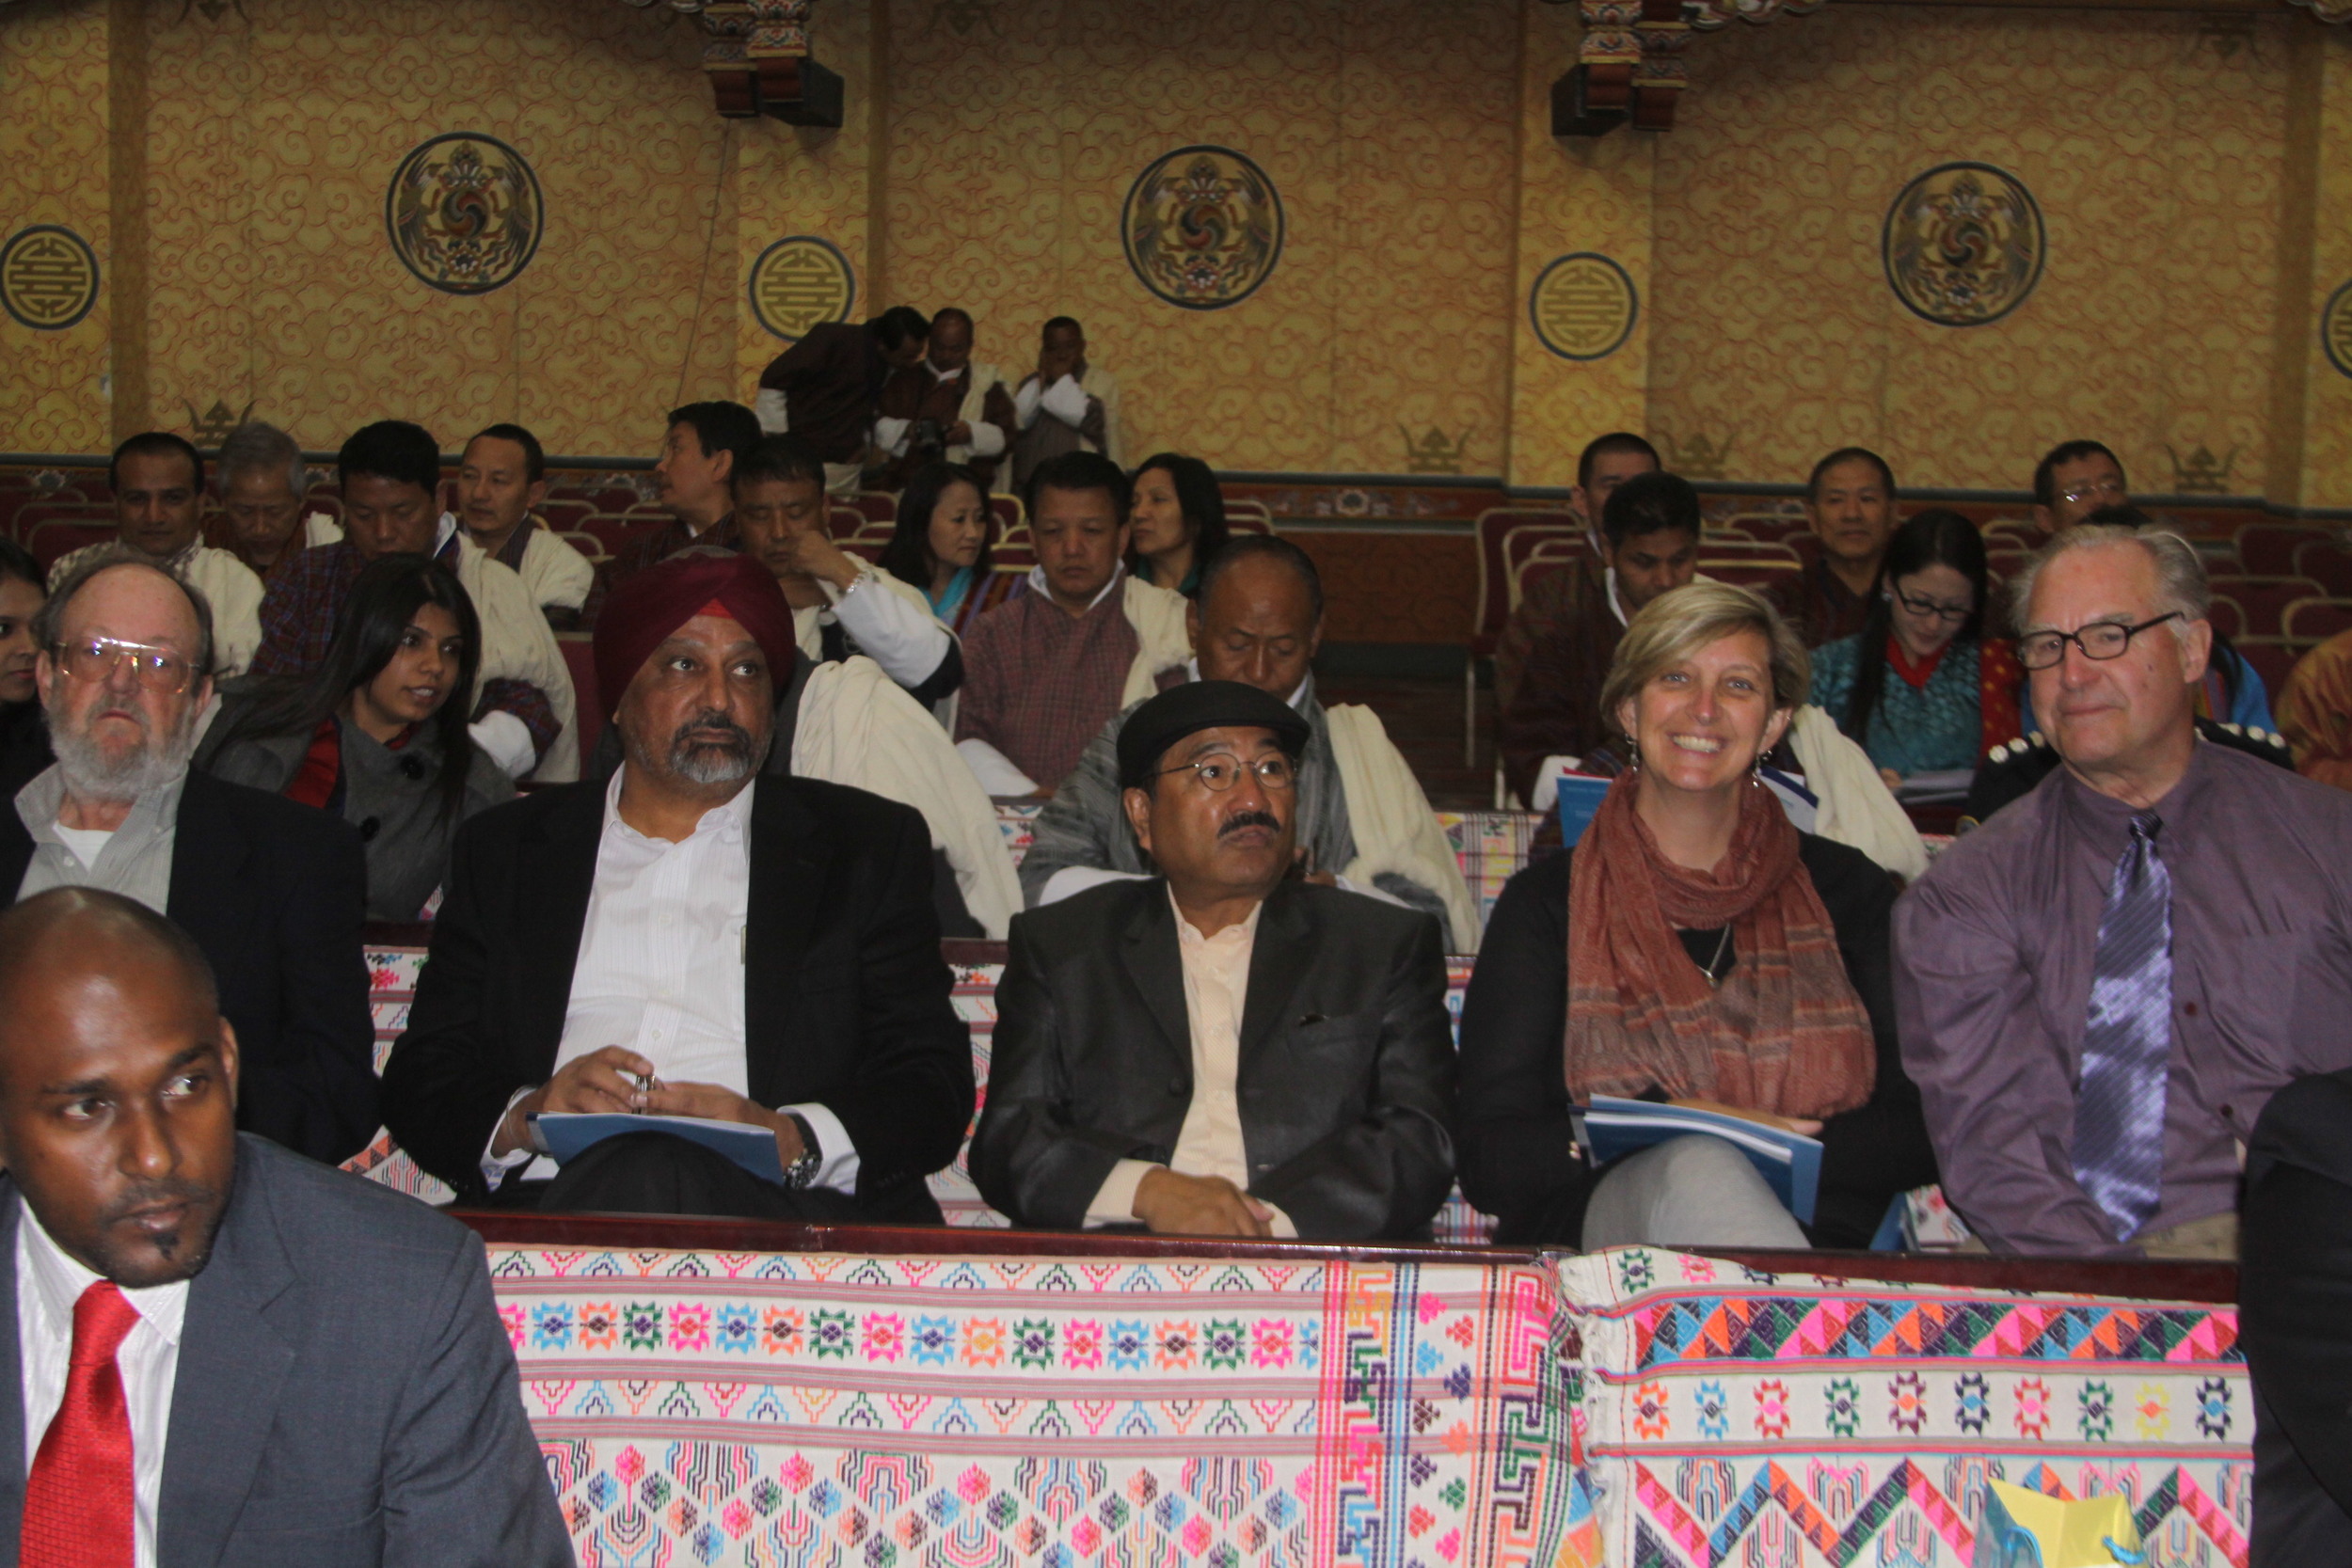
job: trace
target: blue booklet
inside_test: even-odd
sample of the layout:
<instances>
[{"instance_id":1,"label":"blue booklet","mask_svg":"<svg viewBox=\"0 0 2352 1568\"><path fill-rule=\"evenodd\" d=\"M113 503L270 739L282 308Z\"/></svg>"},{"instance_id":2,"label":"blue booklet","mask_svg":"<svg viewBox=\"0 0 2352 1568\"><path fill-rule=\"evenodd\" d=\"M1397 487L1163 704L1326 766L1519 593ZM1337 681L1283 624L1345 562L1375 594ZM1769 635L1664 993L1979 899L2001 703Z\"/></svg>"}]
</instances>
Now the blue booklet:
<instances>
[{"instance_id":1,"label":"blue booklet","mask_svg":"<svg viewBox=\"0 0 2352 1568\"><path fill-rule=\"evenodd\" d=\"M1819 1140L1739 1117L1661 1103L1595 1095L1588 1106L1572 1108L1580 1140L1595 1167L1684 1134L1704 1133L1720 1137L1739 1148L1765 1179L1782 1203L1802 1225L1812 1223L1817 1201L1822 1146Z\"/></svg>"},{"instance_id":2,"label":"blue booklet","mask_svg":"<svg viewBox=\"0 0 2352 1568\"><path fill-rule=\"evenodd\" d=\"M583 1114L535 1114L530 1118L534 1144L561 1164L605 1139L632 1133L658 1132L674 1134L715 1150L752 1174L781 1185L785 1180L775 1136L771 1130L744 1123L682 1117L621 1113Z\"/></svg>"},{"instance_id":3,"label":"blue booklet","mask_svg":"<svg viewBox=\"0 0 2352 1568\"><path fill-rule=\"evenodd\" d=\"M1557 784L1557 806L1565 847L1575 847L1608 792L1613 780L1574 773L1560 775Z\"/></svg>"}]
</instances>

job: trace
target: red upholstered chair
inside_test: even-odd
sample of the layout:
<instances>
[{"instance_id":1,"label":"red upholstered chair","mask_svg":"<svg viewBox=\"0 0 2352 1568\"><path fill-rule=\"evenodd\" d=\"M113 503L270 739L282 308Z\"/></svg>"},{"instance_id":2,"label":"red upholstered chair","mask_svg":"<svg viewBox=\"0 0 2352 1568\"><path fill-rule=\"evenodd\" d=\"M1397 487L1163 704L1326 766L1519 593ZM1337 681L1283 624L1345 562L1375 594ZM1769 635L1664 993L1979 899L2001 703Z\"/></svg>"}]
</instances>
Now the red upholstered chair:
<instances>
[{"instance_id":1,"label":"red upholstered chair","mask_svg":"<svg viewBox=\"0 0 2352 1568\"><path fill-rule=\"evenodd\" d=\"M45 572L63 556L84 546L114 542L119 535L109 507L103 520L54 517L30 523L22 543Z\"/></svg>"},{"instance_id":2,"label":"red upholstered chair","mask_svg":"<svg viewBox=\"0 0 2352 1568\"><path fill-rule=\"evenodd\" d=\"M1011 529L1025 527L1025 515L1023 503L1019 497L1003 493L994 493L988 498L991 511L1001 538Z\"/></svg>"},{"instance_id":3,"label":"red upholstered chair","mask_svg":"<svg viewBox=\"0 0 2352 1568\"><path fill-rule=\"evenodd\" d=\"M2297 655L2347 630L2352 630L2352 596L2333 596L2323 598L2302 598L2290 603L2281 614L2282 635L2286 642Z\"/></svg>"},{"instance_id":4,"label":"red upholstered chair","mask_svg":"<svg viewBox=\"0 0 2352 1568\"><path fill-rule=\"evenodd\" d=\"M2298 547L2316 537L2327 537L2321 531L2306 524L2262 522L2240 525L2235 533L2235 551L2241 574L2259 577L2284 577L2296 573L2296 557Z\"/></svg>"},{"instance_id":5,"label":"red upholstered chair","mask_svg":"<svg viewBox=\"0 0 2352 1568\"><path fill-rule=\"evenodd\" d=\"M845 505L857 512L867 521L888 525L896 522L898 498L893 494L876 492L861 492L845 503L835 502L836 509Z\"/></svg>"},{"instance_id":6,"label":"red upholstered chair","mask_svg":"<svg viewBox=\"0 0 2352 1568\"><path fill-rule=\"evenodd\" d=\"M1700 546L1701 570L1709 570L1709 563L1727 566L1736 563L1756 563L1793 569L1803 564L1798 548L1784 541L1750 541L1709 535L1703 538Z\"/></svg>"},{"instance_id":7,"label":"red upholstered chair","mask_svg":"<svg viewBox=\"0 0 2352 1568\"><path fill-rule=\"evenodd\" d=\"M2336 535L2308 538L2296 548L2293 574L2320 581L2331 596L2352 596L2352 550Z\"/></svg>"},{"instance_id":8,"label":"red upholstered chair","mask_svg":"<svg viewBox=\"0 0 2352 1568\"><path fill-rule=\"evenodd\" d=\"M2209 578L2215 594L2232 599L2243 612L2242 636L2253 639L2275 638L2280 634L2280 618L2286 606L2298 599L2327 597L2325 586L2310 578L2294 576L2216 576Z\"/></svg>"}]
</instances>

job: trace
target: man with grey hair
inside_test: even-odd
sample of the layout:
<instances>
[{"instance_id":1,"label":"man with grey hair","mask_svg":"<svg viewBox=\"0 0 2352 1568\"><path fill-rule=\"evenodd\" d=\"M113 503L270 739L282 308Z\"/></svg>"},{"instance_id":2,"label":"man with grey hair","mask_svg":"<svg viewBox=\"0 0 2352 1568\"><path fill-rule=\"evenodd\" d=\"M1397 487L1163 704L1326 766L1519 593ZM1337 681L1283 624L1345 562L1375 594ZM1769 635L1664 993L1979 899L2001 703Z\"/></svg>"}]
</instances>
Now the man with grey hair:
<instances>
[{"instance_id":1,"label":"man with grey hair","mask_svg":"<svg viewBox=\"0 0 2352 1568\"><path fill-rule=\"evenodd\" d=\"M56 762L16 793L13 811L0 811L0 894L12 902L63 885L91 886L125 895L179 922L201 947L216 971L223 1009L243 1046L238 1126L331 1164L358 1151L377 1127L368 973L362 951L365 868L358 833L327 813L188 770L198 717L212 695L213 632L208 604L183 578L142 559L94 560L66 578L36 619L37 681Z\"/></svg>"},{"instance_id":2,"label":"man with grey hair","mask_svg":"<svg viewBox=\"0 0 2352 1568\"><path fill-rule=\"evenodd\" d=\"M325 513L303 516L303 499L309 485L308 469L297 443L285 431L266 422L249 420L233 430L222 444L216 461L216 482L221 506L212 543L230 552L266 583L276 569L309 546L330 543L341 537L341 530Z\"/></svg>"},{"instance_id":3,"label":"man with grey hair","mask_svg":"<svg viewBox=\"0 0 2352 1568\"><path fill-rule=\"evenodd\" d=\"M2033 704L2062 767L1950 848L1896 906L1896 996L1906 1069L1920 1087L1948 1199L1994 1251L2042 1255L2234 1257L2241 1156L2269 1096L2296 1076L2352 1068L2352 798L2199 736L2194 699L2212 644L2204 571L2186 542L2163 531L2077 525L2036 556L2017 583L2018 656L2029 673Z\"/></svg>"},{"instance_id":4,"label":"man with grey hair","mask_svg":"<svg viewBox=\"0 0 2352 1568\"><path fill-rule=\"evenodd\" d=\"M205 465L194 446L178 435L151 431L124 440L110 456L108 472L118 525L117 541L88 546L67 554L50 571L52 591L83 566L107 554L153 562L185 580L203 596L212 610L215 673L225 678L247 670L261 642L259 612L263 592L260 578L232 553L205 545L200 531Z\"/></svg>"}]
</instances>

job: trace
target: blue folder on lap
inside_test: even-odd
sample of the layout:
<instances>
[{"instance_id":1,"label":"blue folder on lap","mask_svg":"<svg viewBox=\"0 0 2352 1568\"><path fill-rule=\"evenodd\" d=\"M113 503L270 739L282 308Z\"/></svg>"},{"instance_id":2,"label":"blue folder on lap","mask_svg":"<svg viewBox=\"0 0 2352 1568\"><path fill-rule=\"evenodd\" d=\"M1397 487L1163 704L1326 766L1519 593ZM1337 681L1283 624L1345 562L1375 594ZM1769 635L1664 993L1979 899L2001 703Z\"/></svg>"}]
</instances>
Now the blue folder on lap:
<instances>
[{"instance_id":1,"label":"blue folder on lap","mask_svg":"<svg viewBox=\"0 0 2352 1568\"><path fill-rule=\"evenodd\" d=\"M1587 1107L1571 1107L1579 1137L1596 1169L1616 1159L1689 1133L1706 1133L1729 1141L1750 1160L1799 1224L1812 1224L1818 1195L1822 1145L1816 1139L1741 1118L1661 1103L1595 1095Z\"/></svg>"},{"instance_id":2,"label":"blue folder on lap","mask_svg":"<svg viewBox=\"0 0 2352 1568\"><path fill-rule=\"evenodd\" d=\"M682 1117L620 1113L590 1114L535 1114L530 1118L534 1144L561 1164L576 1158L596 1144L612 1137L649 1132L667 1132L711 1148L752 1174L780 1185L785 1181L775 1136L769 1129L743 1123Z\"/></svg>"}]
</instances>

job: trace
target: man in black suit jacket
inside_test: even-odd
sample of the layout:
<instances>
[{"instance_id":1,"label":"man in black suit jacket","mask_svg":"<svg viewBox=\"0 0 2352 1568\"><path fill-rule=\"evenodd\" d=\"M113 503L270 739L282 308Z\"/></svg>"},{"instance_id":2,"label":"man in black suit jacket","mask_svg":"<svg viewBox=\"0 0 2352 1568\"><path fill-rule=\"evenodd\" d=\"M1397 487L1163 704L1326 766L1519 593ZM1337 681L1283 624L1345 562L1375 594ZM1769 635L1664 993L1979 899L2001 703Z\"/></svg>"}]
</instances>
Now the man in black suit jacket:
<instances>
[{"instance_id":1,"label":"man in black suit jacket","mask_svg":"<svg viewBox=\"0 0 2352 1568\"><path fill-rule=\"evenodd\" d=\"M2352 1071L2299 1078L2271 1096L2256 1124L2247 1155L2241 1218L2240 1320L2243 1341L2256 1390L2254 1520L2249 1544L2254 1568L2352 1561Z\"/></svg>"},{"instance_id":2,"label":"man in black suit jacket","mask_svg":"<svg viewBox=\"0 0 2352 1568\"><path fill-rule=\"evenodd\" d=\"M235 1132L236 1034L222 1019L201 950L146 907L109 892L52 890L0 916L0 1568L130 1568L135 1560L250 1568L287 1563L345 1568L391 1563L568 1565L573 1555L519 1397L515 1359L492 1299L482 1243L465 1228L406 1197Z\"/></svg>"},{"instance_id":3,"label":"man in black suit jacket","mask_svg":"<svg viewBox=\"0 0 2352 1568\"><path fill-rule=\"evenodd\" d=\"M1357 1241L1421 1235L1452 1185L1454 1070L1439 928L1430 915L1294 876L1296 767L1310 731L1280 699L1236 682L1197 682L1174 688L1136 709L1120 735L1120 767L1129 821L1162 877L1108 884L1015 918L998 1006L986 1105L970 1163L982 1196L1023 1227L1141 1226L1156 1232Z\"/></svg>"},{"instance_id":4,"label":"man in black suit jacket","mask_svg":"<svg viewBox=\"0 0 2352 1568\"><path fill-rule=\"evenodd\" d=\"M179 922L205 951L242 1047L239 1126L326 1163L338 1163L363 1148L378 1127L369 976L363 952L366 864L359 836L341 819L276 796L187 771L196 721L211 695L209 611L197 593L151 563L99 561L71 576L37 619L39 685L57 758L0 812L0 887L12 900L62 885L90 885L127 895Z\"/></svg>"},{"instance_id":5,"label":"man in black suit jacket","mask_svg":"<svg viewBox=\"0 0 2352 1568\"><path fill-rule=\"evenodd\" d=\"M481 815L464 828L407 1028L386 1067L385 1123L415 1160L470 1199L534 1207L938 1224L924 1178L954 1160L975 1099L967 1032L953 1013L930 893L930 839L918 813L859 790L757 771L771 737L774 670L789 675L795 658L790 615L773 578L747 557L686 555L647 569L613 592L596 631L599 687L615 697L626 761L614 780L548 790ZM531 1116L542 1112L644 1112L740 1123L774 1132L781 1186L682 1138L653 1132L608 1139L555 1170L532 1161Z\"/></svg>"}]
</instances>

